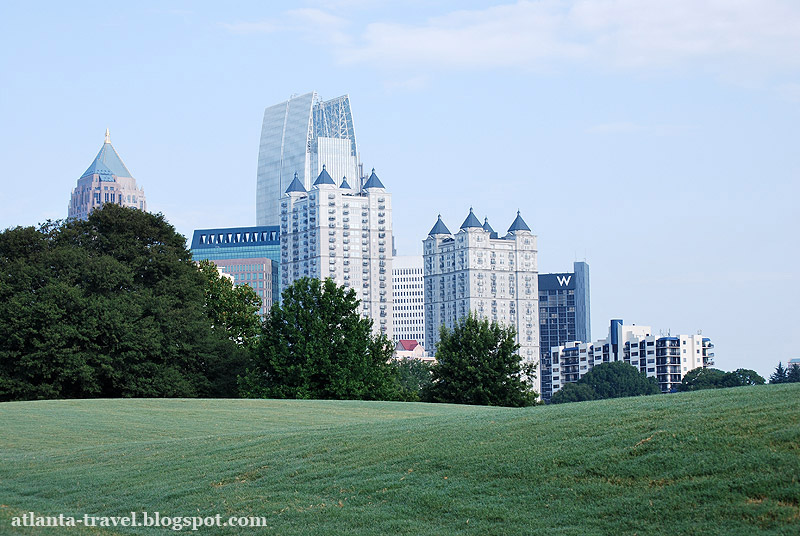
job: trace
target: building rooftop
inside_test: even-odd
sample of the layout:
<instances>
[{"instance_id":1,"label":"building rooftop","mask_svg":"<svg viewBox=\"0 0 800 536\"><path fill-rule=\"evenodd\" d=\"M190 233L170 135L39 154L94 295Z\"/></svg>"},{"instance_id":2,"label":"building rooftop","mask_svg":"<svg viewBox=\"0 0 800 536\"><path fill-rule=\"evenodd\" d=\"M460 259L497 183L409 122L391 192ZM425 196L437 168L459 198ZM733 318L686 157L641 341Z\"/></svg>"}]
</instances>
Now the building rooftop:
<instances>
[{"instance_id":1,"label":"building rooftop","mask_svg":"<svg viewBox=\"0 0 800 536\"><path fill-rule=\"evenodd\" d=\"M429 233L430 236L437 235L449 235L451 234L449 230L443 222L439 213L437 221Z\"/></svg>"},{"instance_id":2,"label":"building rooftop","mask_svg":"<svg viewBox=\"0 0 800 536\"><path fill-rule=\"evenodd\" d=\"M83 177L97 173L101 176L101 180L112 181L111 174L115 175L119 177L133 177L111 144L109 130L106 129L104 144L91 164L81 176Z\"/></svg>"},{"instance_id":3,"label":"building rooftop","mask_svg":"<svg viewBox=\"0 0 800 536\"><path fill-rule=\"evenodd\" d=\"M459 229L476 228L483 228L476 216L475 216L472 208L470 208L469 214Z\"/></svg>"},{"instance_id":4,"label":"building rooftop","mask_svg":"<svg viewBox=\"0 0 800 536\"><path fill-rule=\"evenodd\" d=\"M315 186L325 184L335 185L335 183L331 177L326 170L324 163L322 169L322 170L314 183Z\"/></svg>"},{"instance_id":5,"label":"building rooftop","mask_svg":"<svg viewBox=\"0 0 800 536\"><path fill-rule=\"evenodd\" d=\"M524 230L525 231L531 231L531 230L520 215L519 209L517 215L515 219L512 223L507 232L512 232Z\"/></svg>"},{"instance_id":6,"label":"building rooftop","mask_svg":"<svg viewBox=\"0 0 800 536\"><path fill-rule=\"evenodd\" d=\"M374 168L373 168L370 176L364 186L364 189L373 188L385 188L384 186L376 174Z\"/></svg>"},{"instance_id":7,"label":"building rooftop","mask_svg":"<svg viewBox=\"0 0 800 536\"><path fill-rule=\"evenodd\" d=\"M297 172L295 172L293 180L290 184L285 193L296 192L306 193L307 192L303 185L299 180Z\"/></svg>"}]
</instances>

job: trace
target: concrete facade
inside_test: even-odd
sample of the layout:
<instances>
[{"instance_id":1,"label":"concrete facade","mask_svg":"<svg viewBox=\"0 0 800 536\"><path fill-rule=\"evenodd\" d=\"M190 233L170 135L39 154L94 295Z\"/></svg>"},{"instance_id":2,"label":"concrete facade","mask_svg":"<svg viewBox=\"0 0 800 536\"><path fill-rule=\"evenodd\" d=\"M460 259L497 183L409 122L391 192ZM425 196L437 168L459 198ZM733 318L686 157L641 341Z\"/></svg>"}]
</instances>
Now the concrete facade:
<instances>
[{"instance_id":1,"label":"concrete facade","mask_svg":"<svg viewBox=\"0 0 800 536\"><path fill-rule=\"evenodd\" d=\"M423 243L425 323L426 350L434 356L441 326L452 329L460 319L471 311L487 319L515 328L520 349L519 353L524 362L539 362L539 321L537 251L536 238L522 219L519 213L504 237L499 239L486 220L482 226L470 208L469 214L456 235L451 234L440 217ZM534 390L540 391L538 371Z\"/></svg>"},{"instance_id":2,"label":"concrete facade","mask_svg":"<svg viewBox=\"0 0 800 536\"><path fill-rule=\"evenodd\" d=\"M299 178L295 178L280 203L281 283L282 289L301 277L324 279L331 278L338 284L356 290L363 316L372 319L374 332L386 334L392 340L393 299L391 282L392 266L392 212L391 197L373 170L363 189L354 191L345 180L337 186L324 167L310 190L306 191Z\"/></svg>"},{"instance_id":3,"label":"concrete facade","mask_svg":"<svg viewBox=\"0 0 800 536\"><path fill-rule=\"evenodd\" d=\"M414 340L424 347L425 343L424 284L423 261L422 256L394 256L392 267L392 287L394 308L393 327L393 339L396 343L401 340Z\"/></svg>"},{"instance_id":4,"label":"concrete facade","mask_svg":"<svg viewBox=\"0 0 800 536\"><path fill-rule=\"evenodd\" d=\"M700 335L654 336L650 326L624 325L622 320L612 320L607 338L598 340L593 343L575 342L551 348L552 363L551 368L553 394L567 383L576 382L597 364L615 361L623 361L635 367L648 376L656 378L662 392L670 392L675 390L686 373L696 368L714 366L714 346L709 338Z\"/></svg>"}]
</instances>

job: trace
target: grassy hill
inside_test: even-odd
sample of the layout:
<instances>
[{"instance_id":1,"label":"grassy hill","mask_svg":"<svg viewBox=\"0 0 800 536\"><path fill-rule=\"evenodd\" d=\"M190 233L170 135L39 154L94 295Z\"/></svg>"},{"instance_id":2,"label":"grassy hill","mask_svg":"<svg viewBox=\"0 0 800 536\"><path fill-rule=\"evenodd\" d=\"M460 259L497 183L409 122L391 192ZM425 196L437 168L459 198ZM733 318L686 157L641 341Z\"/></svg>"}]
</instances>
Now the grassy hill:
<instances>
[{"instance_id":1,"label":"grassy hill","mask_svg":"<svg viewBox=\"0 0 800 536\"><path fill-rule=\"evenodd\" d=\"M171 529L18 529L10 527L10 518L32 510L39 515L124 515L132 511L178 515L267 516L269 528L199 529L204 534L411 534L543 534L574 535L609 534L799 534L800 526L800 383L518 409L396 403L247 400L95 400L0 403L0 534L175 534Z\"/></svg>"}]
</instances>

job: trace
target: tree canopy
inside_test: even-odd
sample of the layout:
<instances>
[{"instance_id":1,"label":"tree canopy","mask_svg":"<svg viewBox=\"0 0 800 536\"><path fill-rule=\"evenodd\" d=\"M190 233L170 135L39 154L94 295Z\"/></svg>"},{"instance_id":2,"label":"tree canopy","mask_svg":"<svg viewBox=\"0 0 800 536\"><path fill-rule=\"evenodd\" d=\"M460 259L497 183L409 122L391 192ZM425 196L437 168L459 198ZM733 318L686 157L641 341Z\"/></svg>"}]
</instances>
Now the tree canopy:
<instances>
[{"instance_id":1,"label":"tree canopy","mask_svg":"<svg viewBox=\"0 0 800 536\"><path fill-rule=\"evenodd\" d=\"M560 403L600 399L625 397L658 394L660 390L654 378L648 377L633 366L621 361L603 363L595 366L576 382L567 384L551 396L551 403Z\"/></svg>"},{"instance_id":2,"label":"tree canopy","mask_svg":"<svg viewBox=\"0 0 800 536\"><path fill-rule=\"evenodd\" d=\"M452 330L442 326L436 352L437 363L432 367L432 383L425 394L426 399L435 402L518 407L534 404L537 395L531 386L535 377L535 364L523 363L517 352L519 348L513 326L506 327L471 313L461 319Z\"/></svg>"},{"instance_id":3,"label":"tree canopy","mask_svg":"<svg viewBox=\"0 0 800 536\"><path fill-rule=\"evenodd\" d=\"M318 279L300 278L282 292L282 303L273 304L247 375L241 381L242 396L272 398L354 399L381 400L395 398L397 381L394 367L388 362L393 352L393 346L386 335L372 335L372 321L359 315L359 301L354 290L338 286L332 279L322 282Z\"/></svg>"},{"instance_id":4,"label":"tree canopy","mask_svg":"<svg viewBox=\"0 0 800 536\"><path fill-rule=\"evenodd\" d=\"M109 203L92 213L87 220L51 221L37 228L19 227L0 232L0 400L134 396L139 397L231 396L221 391L212 370L229 369L225 364L235 352L234 343L213 333L209 316L205 312L204 280L186 248L185 239L161 216Z\"/></svg>"},{"instance_id":5,"label":"tree canopy","mask_svg":"<svg viewBox=\"0 0 800 536\"><path fill-rule=\"evenodd\" d=\"M794 364L790 364L785 369L783 366L781 361L779 363L775 370L769 379L769 384L788 383L795 383L800 382L800 366Z\"/></svg>"},{"instance_id":6,"label":"tree canopy","mask_svg":"<svg viewBox=\"0 0 800 536\"><path fill-rule=\"evenodd\" d=\"M725 388L752 385L761 385L765 383L765 379L753 370L741 368L731 372L727 372L717 369L700 367L687 372L684 376L681 383L678 388L679 391L691 391L707 389Z\"/></svg>"}]
</instances>

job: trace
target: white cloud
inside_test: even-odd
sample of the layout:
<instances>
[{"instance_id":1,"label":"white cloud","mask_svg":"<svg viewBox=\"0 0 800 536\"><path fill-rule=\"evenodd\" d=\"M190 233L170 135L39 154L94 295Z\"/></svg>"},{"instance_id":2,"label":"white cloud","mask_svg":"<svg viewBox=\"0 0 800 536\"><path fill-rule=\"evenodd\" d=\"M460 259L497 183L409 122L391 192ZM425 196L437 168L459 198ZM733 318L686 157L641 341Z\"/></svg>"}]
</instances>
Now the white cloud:
<instances>
[{"instance_id":1,"label":"white cloud","mask_svg":"<svg viewBox=\"0 0 800 536\"><path fill-rule=\"evenodd\" d=\"M614 68L661 68L697 62L713 70L749 67L768 68L776 70L795 69L800 65L800 2L780 0L542 0L525 1L478 10L453 12L417 25L388 22L370 23L353 43L337 48L338 58L344 62L424 68L466 69L500 67L539 69L558 62L577 61Z\"/></svg>"}]
</instances>

